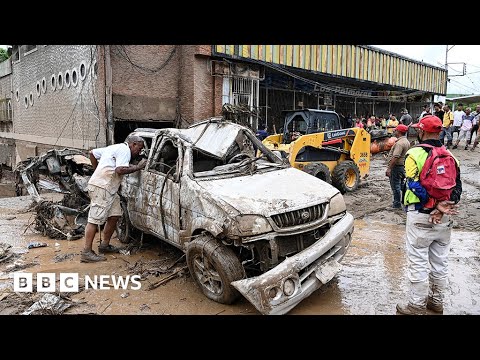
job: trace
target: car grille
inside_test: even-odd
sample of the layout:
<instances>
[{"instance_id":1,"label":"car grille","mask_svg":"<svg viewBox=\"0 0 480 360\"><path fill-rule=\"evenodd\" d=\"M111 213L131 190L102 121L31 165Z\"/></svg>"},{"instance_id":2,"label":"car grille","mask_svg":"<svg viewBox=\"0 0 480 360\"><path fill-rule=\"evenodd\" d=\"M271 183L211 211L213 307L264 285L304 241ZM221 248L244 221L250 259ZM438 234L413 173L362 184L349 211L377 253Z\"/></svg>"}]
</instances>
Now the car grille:
<instances>
[{"instance_id":1,"label":"car grille","mask_svg":"<svg viewBox=\"0 0 480 360\"><path fill-rule=\"evenodd\" d=\"M326 206L326 203L322 203L306 208L285 213L270 216L275 223L278 228L283 228L305 224L315 221L322 218L324 214Z\"/></svg>"},{"instance_id":2,"label":"car grille","mask_svg":"<svg viewBox=\"0 0 480 360\"><path fill-rule=\"evenodd\" d=\"M329 229L330 226L327 224L315 230L307 232L307 233L288 236L277 237L276 239L278 248L278 254L281 258L293 254L295 254L309 247L324 236Z\"/></svg>"}]
</instances>

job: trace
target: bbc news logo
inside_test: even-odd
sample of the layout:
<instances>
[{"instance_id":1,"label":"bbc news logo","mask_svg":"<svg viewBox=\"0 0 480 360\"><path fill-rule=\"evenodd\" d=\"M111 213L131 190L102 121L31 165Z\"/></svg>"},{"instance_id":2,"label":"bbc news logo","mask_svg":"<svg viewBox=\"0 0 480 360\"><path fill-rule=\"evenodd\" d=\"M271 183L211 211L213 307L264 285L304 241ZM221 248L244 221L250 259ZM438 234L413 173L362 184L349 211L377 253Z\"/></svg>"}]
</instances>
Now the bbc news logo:
<instances>
[{"instance_id":1,"label":"bbc news logo","mask_svg":"<svg viewBox=\"0 0 480 360\"><path fill-rule=\"evenodd\" d=\"M127 276L103 275L95 275L92 277L86 274L84 278L85 289L105 290L114 289L119 289L140 290L141 286L140 275ZM55 273L36 273L36 292L55 292L57 277ZM79 273L59 273L59 292L79 292ZM33 292L33 273L24 273L16 272L14 275L14 292Z\"/></svg>"}]
</instances>

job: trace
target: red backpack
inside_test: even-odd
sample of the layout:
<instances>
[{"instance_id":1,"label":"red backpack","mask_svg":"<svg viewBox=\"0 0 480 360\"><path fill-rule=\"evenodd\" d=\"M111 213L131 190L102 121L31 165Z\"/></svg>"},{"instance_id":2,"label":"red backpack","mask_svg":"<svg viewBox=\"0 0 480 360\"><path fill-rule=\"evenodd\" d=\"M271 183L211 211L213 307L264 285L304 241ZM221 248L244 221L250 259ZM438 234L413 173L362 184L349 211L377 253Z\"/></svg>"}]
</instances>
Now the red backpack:
<instances>
[{"instance_id":1,"label":"red backpack","mask_svg":"<svg viewBox=\"0 0 480 360\"><path fill-rule=\"evenodd\" d=\"M441 147L437 147L427 144L418 144L418 146L429 148L430 150L420 174L420 183L426 190L429 196L439 201L450 200L451 193L456 184L456 180L458 172L456 160L450 152L442 145Z\"/></svg>"}]
</instances>

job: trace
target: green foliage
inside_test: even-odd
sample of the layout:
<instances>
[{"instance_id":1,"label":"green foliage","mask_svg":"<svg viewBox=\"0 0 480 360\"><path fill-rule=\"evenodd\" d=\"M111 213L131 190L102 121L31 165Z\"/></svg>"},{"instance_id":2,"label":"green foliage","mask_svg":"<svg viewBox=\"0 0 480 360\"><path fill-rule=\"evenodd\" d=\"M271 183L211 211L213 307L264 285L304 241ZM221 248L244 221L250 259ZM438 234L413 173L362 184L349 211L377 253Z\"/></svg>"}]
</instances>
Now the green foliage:
<instances>
[{"instance_id":1,"label":"green foliage","mask_svg":"<svg viewBox=\"0 0 480 360\"><path fill-rule=\"evenodd\" d=\"M2 48L0 48L0 62L2 62L8 59L9 57L9 56L6 49Z\"/></svg>"}]
</instances>

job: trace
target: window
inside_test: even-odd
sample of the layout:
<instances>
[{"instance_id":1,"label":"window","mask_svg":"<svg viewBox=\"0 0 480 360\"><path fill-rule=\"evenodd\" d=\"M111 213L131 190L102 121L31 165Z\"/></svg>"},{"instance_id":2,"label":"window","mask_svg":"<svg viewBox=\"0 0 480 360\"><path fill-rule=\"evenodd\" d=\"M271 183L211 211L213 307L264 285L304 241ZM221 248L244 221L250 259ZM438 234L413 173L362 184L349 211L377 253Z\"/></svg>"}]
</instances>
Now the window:
<instances>
[{"instance_id":1,"label":"window","mask_svg":"<svg viewBox=\"0 0 480 360\"><path fill-rule=\"evenodd\" d=\"M76 87L78 82L78 79L77 70L78 69L74 68L72 70L72 80L71 82L74 87Z\"/></svg>"},{"instance_id":2,"label":"window","mask_svg":"<svg viewBox=\"0 0 480 360\"><path fill-rule=\"evenodd\" d=\"M63 87L63 77L62 72L59 72L57 82L57 87L60 91Z\"/></svg>"},{"instance_id":3,"label":"window","mask_svg":"<svg viewBox=\"0 0 480 360\"><path fill-rule=\"evenodd\" d=\"M51 79L51 90L54 91L56 90L56 86L57 84L56 79L56 75L54 74L52 74Z\"/></svg>"},{"instance_id":4,"label":"window","mask_svg":"<svg viewBox=\"0 0 480 360\"><path fill-rule=\"evenodd\" d=\"M298 132L301 134L305 134L307 130L307 124L305 120L301 115L298 115L293 118L294 119L287 124L288 132L292 133L293 132Z\"/></svg>"},{"instance_id":5,"label":"window","mask_svg":"<svg viewBox=\"0 0 480 360\"><path fill-rule=\"evenodd\" d=\"M167 174L168 177L175 178L177 177L177 163L179 155L178 149L170 138L164 141L158 143L160 144L155 151L154 161L150 165L150 169L163 174Z\"/></svg>"},{"instance_id":6,"label":"window","mask_svg":"<svg viewBox=\"0 0 480 360\"><path fill-rule=\"evenodd\" d=\"M67 70L65 72L65 85L68 89L69 88L71 83L70 78L70 72L71 71Z\"/></svg>"},{"instance_id":7,"label":"window","mask_svg":"<svg viewBox=\"0 0 480 360\"><path fill-rule=\"evenodd\" d=\"M0 102L0 121L8 121L7 106L7 99L1 99Z\"/></svg>"},{"instance_id":8,"label":"window","mask_svg":"<svg viewBox=\"0 0 480 360\"><path fill-rule=\"evenodd\" d=\"M83 80L85 79L86 75L86 67L85 62L82 62L80 65L80 79Z\"/></svg>"}]
</instances>

